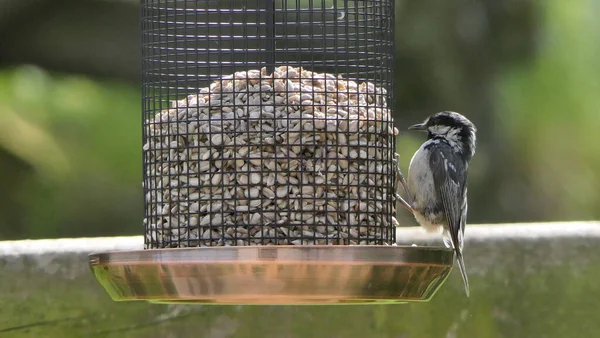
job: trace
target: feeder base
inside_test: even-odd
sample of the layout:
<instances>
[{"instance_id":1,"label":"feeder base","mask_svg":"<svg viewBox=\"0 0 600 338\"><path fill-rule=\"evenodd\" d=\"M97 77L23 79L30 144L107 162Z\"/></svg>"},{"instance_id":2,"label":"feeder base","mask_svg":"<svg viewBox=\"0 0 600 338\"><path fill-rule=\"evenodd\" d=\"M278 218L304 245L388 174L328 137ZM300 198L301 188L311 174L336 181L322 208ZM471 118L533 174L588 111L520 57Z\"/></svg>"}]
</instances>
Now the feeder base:
<instances>
[{"instance_id":1,"label":"feeder base","mask_svg":"<svg viewBox=\"0 0 600 338\"><path fill-rule=\"evenodd\" d=\"M115 301L145 300L154 303L184 303L249 305L253 304L274 305L359 304L383 304L430 300L446 279L453 267L453 252L449 249L438 247L370 246L279 246L213 247L162 249L100 253L90 254L90 267L97 279Z\"/></svg>"}]
</instances>

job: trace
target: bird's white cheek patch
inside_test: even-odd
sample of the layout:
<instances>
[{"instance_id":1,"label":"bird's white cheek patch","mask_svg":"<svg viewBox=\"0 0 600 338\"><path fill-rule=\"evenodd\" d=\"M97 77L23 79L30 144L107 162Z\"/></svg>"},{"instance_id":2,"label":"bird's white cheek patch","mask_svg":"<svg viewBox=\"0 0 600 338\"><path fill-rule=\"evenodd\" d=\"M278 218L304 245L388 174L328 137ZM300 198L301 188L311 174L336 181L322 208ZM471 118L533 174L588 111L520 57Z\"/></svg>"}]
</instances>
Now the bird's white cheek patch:
<instances>
[{"instance_id":1,"label":"bird's white cheek patch","mask_svg":"<svg viewBox=\"0 0 600 338\"><path fill-rule=\"evenodd\" d=\"M429 127L429 129L430 132L435 135L442 135L447 134L450 128L451 127L445 126L433 126Z\"/></svg>"}]
</instances>

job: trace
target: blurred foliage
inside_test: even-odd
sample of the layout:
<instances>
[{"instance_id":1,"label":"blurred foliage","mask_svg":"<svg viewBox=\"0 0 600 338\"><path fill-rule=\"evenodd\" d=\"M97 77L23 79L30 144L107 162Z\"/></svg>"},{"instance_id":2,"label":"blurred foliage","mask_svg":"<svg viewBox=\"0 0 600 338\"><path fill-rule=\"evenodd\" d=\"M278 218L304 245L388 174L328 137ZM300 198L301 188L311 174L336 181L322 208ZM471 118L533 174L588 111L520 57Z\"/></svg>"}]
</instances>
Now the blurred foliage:
<instances>
[{"instance_id":1,"label":"blurred foliage","mask_svg":"<svg viewBox=\"0 0 600 338\"><path fill-rule=\"evenodd\" d=\"M548 220L567 219L598 219L600 215L600 157L597 132L600 128L600 58L600 24L596 17L600 8L595 0L580 0L577 4L554 0L544 6L545 14L544 31L538 42L538 55L534 63L517 68L503 74L497 85L497 99L498 113L495 117L496 127L501 131L496 134L503 136L495 142L504 145L504 167L495 169L504 171L502 184L497 186L498 207L520 218Z\"/></svg>"},{"instance_id":2,"label":"blurred foliage","mask_svg":"<svg viewBox=\"0 0 600 338\"><path fill-rule=\"evenodd\" d=\"M569 2L554 0L541 4L531 1L442 2L435 6L420 6L418 1L397 1L398 69L414 68L421 78L399 71L397 75L397 122L401 132L398 142L405 172L412 154L423 140L423 135L406 133L403 128L438 110L461 110L479 126L479 147L470 172L470 222L588 219L600 218L600 153L596 148L600 115L597 111L600 104L600 58L600 23L595 18L599 4L592 0ZM143 202L141 191L141 104L139 87L103 79L49 72L36 66L23 65L0 70L0 235L0 239L140 234ZM513 13L509 22L501 22L499 13ZM411 225L413 221L403 213L404 224Z\"/></svg>"},{"instance_id":3,"label":"blurred foliage","mask_svg":"<svg viewBox=\"0 0 600 338\"><path fill-rule=\"evenodd\" d=\"M110 235L117 233L133 233L141 227L142 203L139 191L141 186L141 154L140 99L138 88L121 84L72 75L51 74L33 66L24 66L13 69L6 69L0 72L0 157L0 186L3 192L0 205L0 239L23 237L56 237Z\"/></svg>"}]
</instances>

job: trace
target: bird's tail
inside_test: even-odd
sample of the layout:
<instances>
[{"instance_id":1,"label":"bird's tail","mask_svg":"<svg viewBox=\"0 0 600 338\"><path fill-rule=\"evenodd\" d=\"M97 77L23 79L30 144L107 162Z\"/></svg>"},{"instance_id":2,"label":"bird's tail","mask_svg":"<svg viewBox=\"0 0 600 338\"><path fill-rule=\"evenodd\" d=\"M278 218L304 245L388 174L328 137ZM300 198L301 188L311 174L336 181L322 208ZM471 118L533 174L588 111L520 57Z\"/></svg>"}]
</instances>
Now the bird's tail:
<instances>
[{"instance_id":1,"label":"bird's tail","mask_svg":"<svg viewBox=\"0 0 600 338\"><path fill-rule=\"evenodd\" d=\"M464 284L467 297L471 296L470 295L470 289L465 264L464 262L462 253L460 249L456 248L455 250L457 258L457 260L459 268Z\"/></svg>"}]
</instances>

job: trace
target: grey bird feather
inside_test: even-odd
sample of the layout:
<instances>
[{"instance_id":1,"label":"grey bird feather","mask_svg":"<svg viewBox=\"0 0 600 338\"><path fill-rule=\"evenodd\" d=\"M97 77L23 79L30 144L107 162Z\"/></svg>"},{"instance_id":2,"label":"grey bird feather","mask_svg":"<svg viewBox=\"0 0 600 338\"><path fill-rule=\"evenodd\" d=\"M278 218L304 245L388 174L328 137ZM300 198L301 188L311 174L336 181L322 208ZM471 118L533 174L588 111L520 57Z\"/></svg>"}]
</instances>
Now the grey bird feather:
<instances>
[{"instance_id":1,"label":"grey bird feather","mask_svg":"<svg viewBox=\"0 0 600 338\"><path fill-rule=\"evenodd\" d=\"M437 194L440 198L448 229L444 231L444 242L446 246L455 250L456 255L459 268L464 283L467 296L471 295L466 270L462 253L464 232L466 220L467 204L467 168L459 162L449 165L444 164L443 161L448 161L449 155L443 155L453 150L447 145L437 146L431 153L430 158L431 166L433 170L433 179Z\"/></svg>"}]
</instances>

